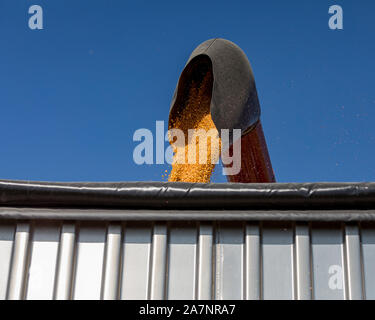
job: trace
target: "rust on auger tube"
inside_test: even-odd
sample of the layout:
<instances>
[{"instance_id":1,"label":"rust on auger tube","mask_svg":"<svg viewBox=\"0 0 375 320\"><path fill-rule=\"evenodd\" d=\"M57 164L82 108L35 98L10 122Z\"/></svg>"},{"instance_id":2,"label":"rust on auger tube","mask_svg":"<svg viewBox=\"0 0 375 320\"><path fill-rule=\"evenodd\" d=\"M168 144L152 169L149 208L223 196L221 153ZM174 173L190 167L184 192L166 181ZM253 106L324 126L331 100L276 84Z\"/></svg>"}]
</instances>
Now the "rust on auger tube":
<instances>
[{"instance_id":1,"label":"rust on auger tube","mask_svg":"<svg viewBox=\"0 0 375 320\"><path fill-rule=\"evenodd\" d=\"M172 182L210 182L211 175L220 156L222 150L222 159L223 165L226 169L227 181L232 182L255 183L276 182L272 167L260 119L260 108L253 73L249 62L244 52L232 42L222 39L211 39L200 44L192 53L185 66L178 81L171 104L169 119L169 137L174 153L172 169L168 180ZM230 159L240 155L239 161L224 162L224 152ZM178 139L178 134L172 129L179 129L183 134L183 139ZM239 129L240 133L237 139L233 129ZM235 151L238 146L240 150L237 156ZM225 131L228 136L224 142L224 135ZM201 143L203 137L205 144Z\"/></svg>"}]
</instances>

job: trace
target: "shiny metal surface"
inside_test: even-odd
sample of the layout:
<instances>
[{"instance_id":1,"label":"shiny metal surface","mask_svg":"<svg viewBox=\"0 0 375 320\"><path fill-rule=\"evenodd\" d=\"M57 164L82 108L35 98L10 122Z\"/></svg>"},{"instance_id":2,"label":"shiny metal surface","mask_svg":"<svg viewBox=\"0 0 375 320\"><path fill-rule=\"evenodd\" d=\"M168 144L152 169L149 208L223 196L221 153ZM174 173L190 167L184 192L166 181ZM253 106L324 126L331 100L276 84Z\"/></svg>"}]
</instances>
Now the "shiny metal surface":
<instances>
[{"instance_id":1,"label":"shiny metal surface","mask_svg":"<svg viewBox=\"0 0 375 320\"><path fill-rule=\"evenodd\" d=\"M263 299L295 299L294 285L295 287L294 266L293 237L292 224L271 224L273 225L264 224L262 231L262 277Z\"/></svg>"},{"instance_id":2,"label":"shiny metal surface","mask_svg":"<svg viewBox=\"0 0 375 320\"><path fill-rule=\"evenodd\" d=\"M316 222L207 222L131 222L27 221L22 222L0 220L0 299L229 299L375 299L375 223Z\"/></svg>"},{"instance_id":3,"label":"shiny metal surface","mask_svg":"<svg viewBox=\"0 0 375 320\"><path fill-rule=\"evenodd\" d=\"M375 224L365 225L361 228L361 232L362 254L361 260L363 268L363 286L362 290L364 293L364 297L367 299L375 300L375 271L374 273L375 267Z\"/></svg>"},{"instance_id":4,"label":"shiny metal surface","mask_svg":"<svg viewBox=\"0 0 375 320\"><path fill-rule=\"evenodd\" d=\"M54 291L54 299L63 300L67 300L71 298L72 290L72 283L74 267L75 251L76 228L74 223L63 223L61 229L59 249L57 261L56 276L55 286Z\"/></svg>"},{"instance_id":5,"label":"shiny metal surface","mask_svg":"<svg viewBox=\"0 0 375 320\"><path fill-rule=\"evenodd\" d=\"M312 295L311 276L312 276L310 268L311 260L310 237L310 232L309 227L307 223L300 223L295 226L295 240L294 244L295 264L295 279L296 285L295 290L295 294L298 300L310 300Z\"/></svg>"},{"instance_id":6,"label":"shiny metal surface","mask_svg":"<svg viewBox=\"0 0 375 320\"><path fill-rule=\"evenodd\" d=\"M245 253L246 257L245 264L246 289L245 296L247 300L259 300L261 296L261 241L259 224L252 224L248 223L246 226L246 245L245 243L246 249Z\"/></svg>"},{"instance_id":7,"label":"shiny metal surface","mask_svg":"<svg viewBox=\"0 0 375 320\"><path fill-rule=\"evenodd\" d=\"M215 233L216 239L216 254L215 265L216 269L215 276L215 296L217 300L226 299L244 299L244 249L244 228L243 224L237 223L228 223L226 227L223 223L218 225Z\"/></svg>"},{"instance_id":8,"label":"shiny metal surface","mask_svg":"<svg viewBox=\"0 0 375 320\"><path fill-rule=\"evenodd\" d=\"M151 223L143 223L139 224L135 223L127 223L123 231L124 235L122 246L122 275L120 284L121 288L120 299L126 300L135 299L147 299L148 295L151 277L150 275L151 267L151 258L152 236L153 229Z\"/></svg>"},{"instance_id":9,"label":"shiny metal surface","mask_svg":"<svg viewBox=\"0 0 375 320\"><path fill-rule=\"evenodd\" d=\"M185 226L182 224L171 224L169 231L168 251L167 286L167 299L179 300L186 299L195 299L197 279L197 229L195 224L193 225L185 222Z\"/></svg>"},{"instance_id":10,"label":"shiny metal surface","mask_svg":"<svg viewBox=\"0 0 375 320\"><path fill-rule=\"evenodd\" d=\"M73 292L73 298L77 300L86 299L84 300L101 299L101 292L104 263L104 254L106 239L106 225L102 224L82 223L79 227L77 246L76 261L74 281Z\"/></svg>"},{"instance_id":11,"label":"shiny metal surface","mask_svg":"<svg viewBox=\"0 0 375 320\"><path fill-rule=\"evenodd\" d=\"M45 223L41 222L33 225L32 228L30 246L30 262L28 274L28 279L26 284L27 288L26 293L26 299L30 300L51 299L53 298L56 269L57 258L59 243L60 226L56 223Z\"/></svg>"},{"instance_id":12,"label":"shiny metal surface","mask_svg":"<svg viewBox=\"0 0 375 320\"><path fill-rule=\"evenodd\" d=\"M214 232L213 225L209 223L200 223L199 228L198 251L198 275L197 273L198 280L196 298L199 300L208 300L212 299L213 289L212 282L213 284L213 246Z\"/></svg>"},{"instance_id":13,"label":"shiny metal surface","mask_svg":"<svg viewBox=\"0 0 375 320\"><path fill-rule=\"evenodd\" d=\"M102 282L102 294L101 296L103 300L115 300L118 298L119 282L120 271L121 243L121 224L110 224L107 229L106 243L105 250L103 277Z\"/></svg>"},{"instance_id":14,"label":"shiny metal surface","mask_svg":"<svg viewBox=\"0 0 375 320\"><path fill-rule=\"evenodd\" d=\"M165 299L165 287L167 279L166 277L167 269L167 249L168 245L167 232L167 223L159 223L154 225L153 230L152 240L151 261L151 270L150 275L151 277L149 290L149 294L148 298L152 300L156 300Z\"/></svg>"},{"instance_id":15,"label":"shiny metal surface","mask_svg":"<svg viewBox=\"0 0 375 320\"><path fill-rule=\"evenodd\" d=\"M30 250L29 244L30 230L30 224L26 223L19 223L16 227L16 232L15 232L11 263L10 267L8 287L7 288L7 299L12 300L19 300L24 299L25 295L25 289L28 278L28 265Z\"/></svg>"},{"instance_id":16,"label":"shiny metal surface","mask_svg":"<svg viewBox=\"0 0 375 320\"><path fill-rule=\"evenodd\" d=\"M312 254L313 276L313 291L315 299L343 299L347 298L346 279L347 275L345 262L345 255L344 230L339 224L331 225L325 224L312 229Z\"/></svg>"},{"instance_id":17,"label":"shiny metal surface","mask_svg":"<svg viewBox=\"0 0 375 320\"><path fill-rule=\"evenodd\" d=\"M0 225L0 299L5 299L6 297L8 282L9 275L11 264L12 252L13 244L15 233L15 225L13 224L4 223Z\"/></svg>"}]
</instances>

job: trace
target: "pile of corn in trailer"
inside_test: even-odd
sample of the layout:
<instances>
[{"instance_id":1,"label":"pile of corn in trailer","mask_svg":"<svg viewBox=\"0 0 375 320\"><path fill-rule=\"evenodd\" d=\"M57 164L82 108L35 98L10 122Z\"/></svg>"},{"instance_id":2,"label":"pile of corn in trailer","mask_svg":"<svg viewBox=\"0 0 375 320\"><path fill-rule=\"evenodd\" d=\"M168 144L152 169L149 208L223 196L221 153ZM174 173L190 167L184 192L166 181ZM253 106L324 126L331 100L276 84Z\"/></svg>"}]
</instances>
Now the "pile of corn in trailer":
<instances>
[{"instance_id":1,"label":"pile of corn in trailer","mask_svg":"<svg viewBox=\"0 0 375 320\"><path fill-rule=\"evenodd\" d=\"M141 183L50 183L0 180L0 299L375 299L375 293L375 215L375 183L348 184L225 184Z\"/></svg>"}]
</instances>

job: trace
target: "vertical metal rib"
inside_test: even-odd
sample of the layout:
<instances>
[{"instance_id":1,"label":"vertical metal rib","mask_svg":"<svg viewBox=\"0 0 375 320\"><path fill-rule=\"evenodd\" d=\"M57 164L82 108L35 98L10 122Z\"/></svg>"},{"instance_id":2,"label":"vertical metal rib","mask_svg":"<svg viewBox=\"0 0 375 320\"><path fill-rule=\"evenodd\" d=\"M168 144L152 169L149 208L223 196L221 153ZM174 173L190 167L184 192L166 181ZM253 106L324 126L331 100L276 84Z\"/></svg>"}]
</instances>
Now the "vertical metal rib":
<instances>
[{"instance_id":1,"label":"vertical metal rib","mask_svg":"<svg viewBox=\"0 0 375 320\"><path fill-rule=\"evenodd\" d=\"M151 273L150 290L150 294L149 299L154 300L165 299L165 288L166 276L167 242L167 227L165 223L156 223L154 227L153 235L152 240L152 258Z\"/></svg>"},{"instance_id":2,"label":"vertical metal rib","mask_svg":"<svg viewBox=\"0 0 375 320\"><path fill-rule=\"evenodd\" d=\"M311 289L311 274L310 247L310 243L309 226L306 224L297 224L295 228L295 258L296 266L295 264L296 280L296 294L298 300L310 300L312 296Z\"/></svg>"},{"instance_id":3,"label":"vertical metal rib","mask_svg":"<svg viewBox=\"0 0 375 320\"><path fill-rule=\"evenodd\" d=\"M212 224L206 223L201 223L199 227L199 238L198 261L198 275L197 296L196 294L198 300L208 300L212 299L213 269L212 267L213 263L213 229Z\"/></svg>"},{"instance_id":4,"label":"vertical metal rib","mask_svg":"<svg viewBox=\"0 0 375 320\"><path fill-rule=\"evenodd\" d=\"M59 300L67 300L71 299L72 289L73 274L75 257L75 223L63 223L61 230L57 264L54 293L54 299Z\"/></svg>"},{"instance_id":5,"label":"vertical metal rib","mask_svg":"<svg viewBox=\"0 0 375 320\"><path fill-rule=\"evenodd\" d=\"M8 290L7 295L7 299L12 300L19 300L24 299L25 295L25 290L27 278L27 274L29 250L30 224L28 223L18 223L17 225L14 244L12 255L12 260L10 273Z\"/></svg>"},{"instance_id":6,"label":"vertical metal rib","mask_svg":"<svg viewBox=\"0 0 375 320\"><path fill-rule=\"evenodd\" d=\"M6 292L8 284L9 274L11 263L12 249L14 240L15 232L15 225L11 224L6 224L2 223L0 226L0 300L4 300L6 297Z\"/></svg>"},{"instance_id":7,"label":"vertical metal rib","mask_svg":"<svg viewBox=\"0 0 375 320\"><path fill-rule=\"evenodd\" d=\"M346 258L347 274L348 286L347 284L348 291L347 298L351 300L360 300L363 298L362 293L362 271L361 264L360 241L360 237L359 232L358 225L346 225L345 228Z\"/></svg>"},{"instance_id":8,"label":"vertical metal rib","mask_svg":"<svg viewBox=\"0 0 375 320\"><path fill-rule=\"evenodd\" d=\"M118 288L120 269L121 238L121 224L110 224L108 227L104 260L104 268L102 286L102 300L114 300L118 298Z\"/></svg>"},{"instance_id":9,"label":"vertical metal rib","mask_svg":"<svg viewBox=\"0 0 375 320\"><path fill-rule=\"evenodd\" d=\"M172 224L169 230L168 253L168 269L167 299L174 300L179 300L186 299L191 300L195 299L195 294L196 290L195 286L197 282L196 279L197 238L197 230L196 223L192 223L184 222L183 224L177 223Z\"/></svg>"},{"instance_id":10,"label":"vertical metal rib","mask_svg":"<svg viewBox=\"0 0 375 320\"><path fill-rule=\"evenodd\" d=\"M260 280L261 276L260 269L260 233L259 224L246 224L246 237L245 268L246 274L245 278L246 282L245 288L246 288L245 298L248 300L260 300Z\"/></svg>"}]
</instances>

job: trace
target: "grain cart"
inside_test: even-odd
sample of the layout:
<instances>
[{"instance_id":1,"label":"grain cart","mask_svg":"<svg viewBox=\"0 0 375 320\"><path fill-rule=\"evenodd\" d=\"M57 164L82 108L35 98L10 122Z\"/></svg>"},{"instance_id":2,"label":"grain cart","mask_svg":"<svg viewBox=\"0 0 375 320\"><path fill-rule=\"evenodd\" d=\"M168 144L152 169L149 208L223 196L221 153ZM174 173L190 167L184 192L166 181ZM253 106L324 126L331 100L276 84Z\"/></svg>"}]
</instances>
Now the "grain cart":
<instances>
[{"instance_id":1,"label":"grain cart","mask_svg":"<svg viewBox=\"0 0 375 320\"><path fill-rule=\"evenodd\" d=\"M375 185L371 183L261 184L199 184L177 183L56 183L1 180L0 185L0 299L375 299Z\"/></svg>"}]
</instances>

